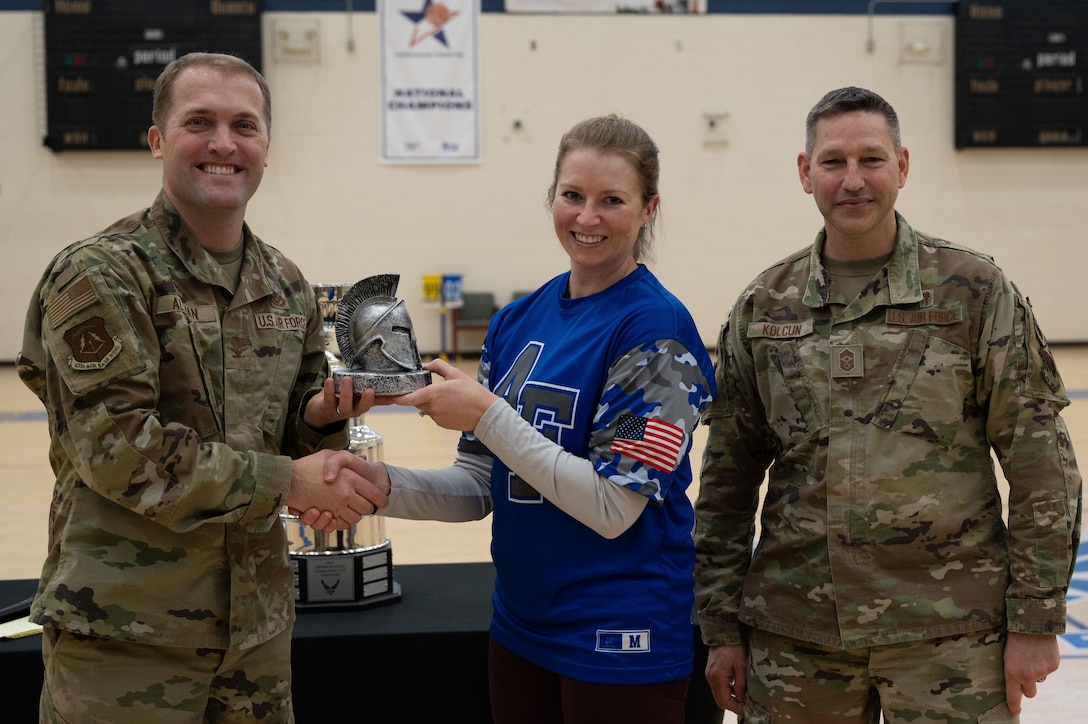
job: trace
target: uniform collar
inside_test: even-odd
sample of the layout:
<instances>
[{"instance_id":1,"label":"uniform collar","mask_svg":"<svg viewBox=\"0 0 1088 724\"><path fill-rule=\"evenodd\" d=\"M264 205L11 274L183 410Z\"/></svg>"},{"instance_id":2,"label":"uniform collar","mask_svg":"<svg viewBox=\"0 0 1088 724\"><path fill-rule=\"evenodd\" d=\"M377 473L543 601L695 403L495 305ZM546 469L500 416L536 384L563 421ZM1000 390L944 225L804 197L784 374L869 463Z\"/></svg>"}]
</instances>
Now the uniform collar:
<instances>
[{"instance_id":1,"label":"uniform collar","mask_svg":"<svg viewBox=\"0 0 1088 724\"><path fill-rule=\"evenodd\" d=\"M197 279L202 282L230 289L232 285L218 263L196 240L190 228L164 192L160 190L150 210L150 215L165 243L177 256L189 272ZM235 295L240 294L247 301L282 292L272 281L275 277L262 257L259 242L245 222L242 231L244 249L242 278L239 282ZM262 271L258 276L245 271L247 265L252 265Z\"/></svg>"},{"instance_id":2,"label":"uniform collar","mask_svg":"<svg viewBox=\"0 0 1088 724\"><path fill-rule=\"evenodd\" d=\"M894 212L897 223L897 238L892 254L884 267L887 271L886 283L880 285L876 293L866 306L907 304L920 302L922 298L919 272L917 235L899 212ZM824 306L829 302L830 288L830 277L822 262L821 255L826 239L826 229L820 229L809 253L809 277L803 303L809 307L816 308Z\"/></svg>"}]
</instances>

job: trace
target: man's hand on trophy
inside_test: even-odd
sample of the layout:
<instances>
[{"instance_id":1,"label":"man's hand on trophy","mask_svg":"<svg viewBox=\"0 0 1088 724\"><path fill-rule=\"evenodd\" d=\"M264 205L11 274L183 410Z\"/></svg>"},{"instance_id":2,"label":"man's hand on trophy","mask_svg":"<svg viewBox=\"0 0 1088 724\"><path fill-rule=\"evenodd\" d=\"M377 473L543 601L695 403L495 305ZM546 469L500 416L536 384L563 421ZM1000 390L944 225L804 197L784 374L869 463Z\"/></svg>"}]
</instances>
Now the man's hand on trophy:
<instances>
[{"instance_id":1,"label":"man's hand on trophy","mask_svg":"<svg viewBox=\"0 0 1088 724\"><path fill-rule=\"evenodd\" d=\"M322 391L308 399L303 416L304 423L315 429L320 429L365 414L374 404L374 391L368 389L361 393L355 391L352 379L345 377L340 379L338 388L332 377L326 379Z\"/></svg>"},{"instance_id":2,"label":"man's hand on trophy","mask_svg":"<svg viewBox=\"0 0 1088 724\"><path fill-rule=\"evenodd\" d=\"M379 508L388 505L387 486L385 491L365 477L371 466L366 460L347 451L323 450L294 461L292 465L292 479L286 502L289 511L297 513L304 524L327 533L346 529L359 522L364 515L372 514Z\"/></svg>"}]
</instances>

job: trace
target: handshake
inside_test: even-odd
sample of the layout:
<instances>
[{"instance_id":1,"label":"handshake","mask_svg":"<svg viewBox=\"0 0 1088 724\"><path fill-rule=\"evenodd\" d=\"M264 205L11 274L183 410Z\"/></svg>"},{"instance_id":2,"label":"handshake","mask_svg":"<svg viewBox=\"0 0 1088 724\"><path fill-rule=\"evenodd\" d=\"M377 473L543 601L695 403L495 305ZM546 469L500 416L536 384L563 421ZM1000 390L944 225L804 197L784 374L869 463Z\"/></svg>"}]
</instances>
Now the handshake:
<instances>
[{"instance_id":1,"label":"handshake","mask_svg":"<svg viewBox=\"0 0 1088 724\"><path fill-rule=\"evenodd\" d=\"M292 480L286 503L289 512L297 516L304 525L328 533L346 529L389 504L390 481L386 467L346 451L323 450L294 461ZM443 380L402 395L377 397L372 389L356 391L351 378L344 376L337 380L326 379L322 390L308 399L303 421L316 429L362 415L374 405L396 405L416 408L446 430L473 431L485 411L499 399L477 380L439 358L423 365L425 372L438 374Z\"/></svg>"},{"instance_id":2,"label":"handshake","mask_svg":"<svg viewBox=\"0 0 1088 724\"><path fill-rule=\"evenodd\" d=\"M292 478L285 505L290 513L298 516L302 523L316 530L331 533L337 530L344 530L359 522L363 516L372 514L389 503L390 480L383 465L371 462L346 450L322 450L292 462Z\"/></svg>"}]
</instances>

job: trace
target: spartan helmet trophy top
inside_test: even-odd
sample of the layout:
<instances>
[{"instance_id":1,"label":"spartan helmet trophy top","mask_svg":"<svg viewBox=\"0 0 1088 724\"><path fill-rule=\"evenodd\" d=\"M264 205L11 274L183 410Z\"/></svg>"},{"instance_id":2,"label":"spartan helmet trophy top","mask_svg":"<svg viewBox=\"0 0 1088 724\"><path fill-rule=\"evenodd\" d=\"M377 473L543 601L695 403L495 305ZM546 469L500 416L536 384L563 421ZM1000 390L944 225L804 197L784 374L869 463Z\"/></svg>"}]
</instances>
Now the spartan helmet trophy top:
<instances>
[{"instance_id":1,"label":"spartan helmet trophy top","mask_svg":"<svg viewBox=\"0 0 1088 724\"><path fill-rule=\"evenodd\" d=\"M366 278L353 285L340 303L337 312L335 329L337 342L346 368L334 370L334 377L352 376L355 390L374 389L378 396L405 394L430 383L430 373L423 370L411 321L403 301L394 297L400 279L398 274L384 274Z\"/></svg>"}]
</instances>

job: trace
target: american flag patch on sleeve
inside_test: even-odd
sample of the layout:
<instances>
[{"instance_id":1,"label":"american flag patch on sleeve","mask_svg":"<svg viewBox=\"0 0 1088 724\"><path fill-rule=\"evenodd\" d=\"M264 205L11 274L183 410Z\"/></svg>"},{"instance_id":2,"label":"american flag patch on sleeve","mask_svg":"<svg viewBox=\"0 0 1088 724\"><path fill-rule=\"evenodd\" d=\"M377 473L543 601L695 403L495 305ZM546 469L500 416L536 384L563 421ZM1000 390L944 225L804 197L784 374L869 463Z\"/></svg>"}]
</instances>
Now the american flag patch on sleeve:
<instances>
[{"instance_id":1,"label":"american flag patch on sleeve","mask_svg":"<svg viewBox=\"0 0 1088 724\"><path fill-rule=\"evenodd\" d=\"M77 312L99 300L90 278L85 277L56 296L47 309L47 319L54 327L60 324Z\"/></svg>"},{"instance_id":2,"label":"american flag patch on sleeve","mask_svg":"<svg viewBox=\"0 0 1088 724\"><path fill-rule=\"evenodd\" d=\"M684 433L681 428L661 420L638 417L631 415L624 415L619 418L610 450L640 461L657 469L668 472L674 471L679 461L681 448L684 441Z\"/></svg>"}]
</instances>

